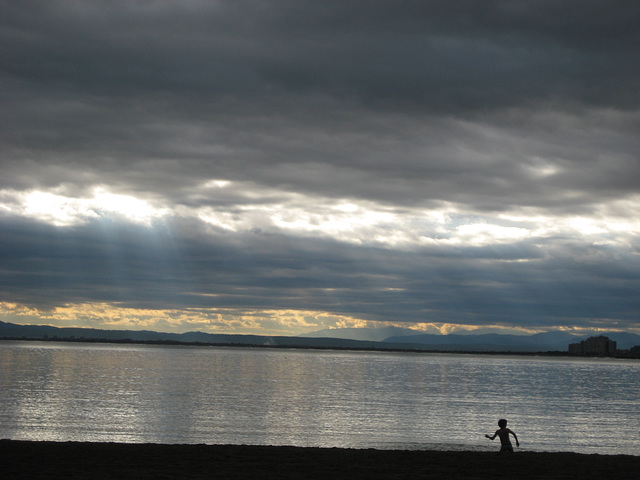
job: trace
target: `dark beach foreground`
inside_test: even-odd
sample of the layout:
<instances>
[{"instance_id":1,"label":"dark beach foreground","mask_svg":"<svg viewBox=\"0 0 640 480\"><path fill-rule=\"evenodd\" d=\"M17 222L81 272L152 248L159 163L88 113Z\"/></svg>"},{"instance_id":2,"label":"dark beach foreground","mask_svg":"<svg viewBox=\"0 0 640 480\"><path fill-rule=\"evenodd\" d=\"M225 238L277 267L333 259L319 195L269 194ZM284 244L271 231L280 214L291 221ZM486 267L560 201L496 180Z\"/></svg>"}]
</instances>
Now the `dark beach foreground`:
<instances>
[{"instance_id":1,"label":"dark beach foreground","mask_svg":"<svg viewBox=\"0 0 640 480\"><path fill-rule=\"evenodd\" d=\"M640 456L587 455L568 453L539 453L520 451L510 455L480 452L400 451L254 446L234 446L78 443L33 442L0 440L0 466L3 478L10 479L202 479L271 479L410 479L414 478L473 479L488 479L496 476L522 479L635 478L640 470Z\"/></svg>"}]
</instances>

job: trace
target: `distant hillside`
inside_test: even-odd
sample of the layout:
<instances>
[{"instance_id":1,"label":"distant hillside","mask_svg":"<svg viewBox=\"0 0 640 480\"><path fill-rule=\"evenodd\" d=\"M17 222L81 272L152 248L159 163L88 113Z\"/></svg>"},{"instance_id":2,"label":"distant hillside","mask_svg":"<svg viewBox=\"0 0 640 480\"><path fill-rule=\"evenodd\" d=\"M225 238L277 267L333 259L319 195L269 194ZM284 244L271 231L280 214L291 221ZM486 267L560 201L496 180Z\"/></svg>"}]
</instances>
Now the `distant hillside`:
<instances>
[{"instance_id":1,"label":"distant hillside","mask_svg":"<svg viewBox=\"0 0 640 480\"><path fill-rule=\"evenodd\" d=\"M480 351L522 351L527 352L550 351L567 351L569 344L581 341L596 334L584 335L576 335L565 332L549 332L531 335L522 335L489 333L462 332L446 335L438 334L420 333L413 329L396 327L386 327L382 328L347 328L327 329L300 335L300 337L313 338L325 337L351 339L365 341L380 341L410 348L449 351L453 350ZM640 335L622 332L610 332L602 334L617 342L619 349L629 349L636 345L640 345Z\"/></svg>"},{"instance_id":2,"label":"distant hillside","mask_svg":"<svg viewBox=\"0 0 640 480\"><path fill-rule=\"evenodd\" d=\"M108 330L88 328L66 328L32 325L22 325L0 322L0 338L27 339L54 339L96 341L113 341L197 343L223 345L269 346L306 348L370 349L394 350L398 349L411 350L499 352L535 352L556 351L567 352L569 343L576 343L591 336L578 336L563 332L551 332L525 336L493 334L452 334L448 335L428 334L416 334L414 330L393 327L380 329L366 329L362 332L355 332L359 329L327 330L303 337L218 334L191 332L179 334L150 331L118 330ZM603 333L617 342L619 349L627 349L640 344L640 335L621 332ZM347 338L340 338L336 335L360 336L361 339ZM394 336L385 336L391 332ZM370 340L377 337L381 340ZM328 337L330 333L336 337ZM328 336L321 336L326 332Z\"/></svg>"},{"instance_id":3,"label":"distant hillside","mask_svg":"<svg viewBox=\"0 0 640 480\"><path fill-rule=\"evenodd\" d=\"M313 332L298 335L298 337L309 338L338 338L365 341L383 341L391 337L397 337L409 335L415 335L416 331L411 329L398 327L384 327L382 328L347 328L325 329Z\"/></svg>"},{"instance_id":4,"label":"distant hillside","mask_svg":"<svg viewBox=\"0 0 640 480\"><path fill-rule=\"evenodd\" d=\"M447 335L422 334L407 336L397 336L386 338L385 342L400 344L404 343L441 350L493 351L497 352L506 351L534 352L541 351L567 351L569 343L574 343L584 340L593 335L576 335L565 332L548 332L531 335L510 335L492 334L470 335L453 334ZM617 342L618 349L629 349L636 345L640 345L640 335L623 332L598 333L598 335L604 335Z\"/></svg>"},{"instance_id":5,"label":"distant hillside","mask_svg":"<svg viewBox=\"0 0 640 480\"><path fill-rule=\"evenodd\" d=\"M337 338L310 338L279 336L244 335L230 334L212 334L200 332L191 332L179 334L148 331L118 330L108 330L88 328L65 328L48 326L22 325L0 322L0 338L11 339L48 339L96 341L170 342L183 343L196 343L226 345L272 346L311 348L370 349L375 348L380 349L411 348L404 345L397 346L392 343L384 343L372 341L361 341Z\"/></svg>"},{"instance_id":6,"label":"distant hillside","mask_svg":"<svg viewBox=\"0 0 640 480\"><path fill-rule=\"evenodd\" d=\"M550 332L531 335L512 335L490 334L470 335L454 334L444 335L424 334L387 338L384 342L397 343L408 343L438 350L494 351L498 352L511 351L533 352L544 351L567 351L569 344L582 338L563 332Z\"/></svg>"}]
</instances>

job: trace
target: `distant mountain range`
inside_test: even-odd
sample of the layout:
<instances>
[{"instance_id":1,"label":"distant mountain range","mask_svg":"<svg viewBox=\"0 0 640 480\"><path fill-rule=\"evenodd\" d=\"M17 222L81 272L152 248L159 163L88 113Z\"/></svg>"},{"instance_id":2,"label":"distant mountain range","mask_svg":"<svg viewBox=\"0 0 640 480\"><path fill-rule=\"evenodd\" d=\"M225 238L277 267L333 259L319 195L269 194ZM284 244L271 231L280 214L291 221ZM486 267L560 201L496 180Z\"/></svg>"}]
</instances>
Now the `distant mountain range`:
<instances>
[{"instance_id":1,"label":"distant mountain range","mask_svg":"<svg viewBox=\"0 0 640 480\"><path fill-rule=\"evenodd\" d=\"M229 345L264 346L283 347L316 348L369 349L377 348L386 349L394 349L393 345L374 341L361 341L349 339L331 338L315 338L227 334L212 334L200 332L176 333L168 333L151 331L117 330L108 330L89 328L66 328L49 326L29 325L22 325L0 322L0 339L73 340L79 341L140 342L175 343ZM408 348L401 344L398 348Z\"/></svg>"},{"instance_id":2,"label":"distant mountain range","mask_svg":"<svg viewBox=\"0 0 640 480\"><path fill-rule=\"evenodd\" d=\"M552 351L567 351L569 343L576 343L595 335L603 335L617 342L618 349L627 349L640 344L640 335L624 332L609 332L585 335L577 335L560 331L555 331L530 335L523 335L488 333L477 334L471 333L461 333L444 335L440 334L424 334L408 328L392 327L385 328L353 328L322 330L305 335L312 337L348 338L362 340L373 340L398 345L409 345L413 348L426 348L430 350L477 351L491 351L502 352L506 351L523 352Z\"/></svg>"},{"instance_id":3,"label":"distant mountain range","mask_svg":"<svg viewBox=\"0 0 640 480\"><path fill-rule=\"evenodd\" d=\"M297 337L283 336L240 335L212 334L200 332L191 332L179 334L150 331L118 330L107 330L88 328L64 328L48 326L22 325L0 322L0 338L10 339L47 339L122 342L194 343L225 345L268 346L281 347L359 349L451 351L488 352L539 352L556 351L567 352L569 344L578 342L592 335L580 336L564 332L550 332L531 335L509 335L492 333L480 334L418 334L415 330L392 327L376 329L362 328L324 330ZM617 342L619 349L627 349L640 344L640 335L623 332L611 332L604 335Z\"/></svg>"},{"instance_id":4,"label":"distant mountain range","mask_svg":"<svg viewBox=\"0 0 640 480\"><path fill-rule=\"evenodd\" d=\"M595 335L604 335L617 342L620 349L628 349L636 345L640 345L640 335L624 332L609 332L586 335L577 335L566 332L553 332L539 333L532 335L520 335L492 333L453 333L448 335L420 333L409 328L391 327L384 328L341 328L322 330L303 335L307 337L345 338L355 340L364 340L406 345L412 348L423 348L427 347L431 350L456 350L479 351L522 351L526 352L547 351L566 351L571 343L575 343Z\"/></svg>"},{"instance_id":5,"label":"distant mountain range","mask_svg":"<svg viewBox=\"0 0 640 480\"><path fill-rule=\"evenodd\" d=\"M364 341L373 341L382 342L391 337L398 337L417 334L415 330L398 327L384 327L382 328L349 328L325 329L300 335L298 337L313 338L339 338Z\"/></svg>"}]
</instances>

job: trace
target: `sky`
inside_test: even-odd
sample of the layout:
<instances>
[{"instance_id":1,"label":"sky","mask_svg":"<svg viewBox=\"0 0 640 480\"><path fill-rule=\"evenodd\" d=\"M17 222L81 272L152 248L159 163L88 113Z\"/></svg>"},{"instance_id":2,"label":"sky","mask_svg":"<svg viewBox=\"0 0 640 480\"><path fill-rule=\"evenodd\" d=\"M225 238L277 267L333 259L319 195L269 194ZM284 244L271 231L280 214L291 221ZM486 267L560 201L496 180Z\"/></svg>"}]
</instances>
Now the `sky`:
<instances>
[{"instance_id":1,"label":"sky","mask_svg":"<svg viewBox=\"0 0 640 480\"><path fill-rule=\"evenodd\" d=\"M640 5L639 1L503 1L439 0L429 1L283 0L33 1L0 1L0 320L12 323L160 331L297 335L330 328L400 326L427 333L478 332L532 333L555 330L640 332Z\"/></svg>"}]
</instances>

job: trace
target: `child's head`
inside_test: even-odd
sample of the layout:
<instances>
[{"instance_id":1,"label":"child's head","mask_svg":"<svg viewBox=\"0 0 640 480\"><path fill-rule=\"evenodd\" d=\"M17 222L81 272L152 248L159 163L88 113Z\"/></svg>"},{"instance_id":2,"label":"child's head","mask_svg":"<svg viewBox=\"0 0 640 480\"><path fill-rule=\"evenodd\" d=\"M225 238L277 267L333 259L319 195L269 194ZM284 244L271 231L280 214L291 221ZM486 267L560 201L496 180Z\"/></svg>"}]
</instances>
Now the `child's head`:
<instances>
[{"instance_id":1,"label":"child's head","mask_svg":"<svg viewBox=\"0 0 640 480\"><path fill-rule=\"evenodd\" d=\"M501 428L506 428L507 424L507 420L505 419L500 419L498 422L498 426Z\"/></svg>"}]
</instances>

